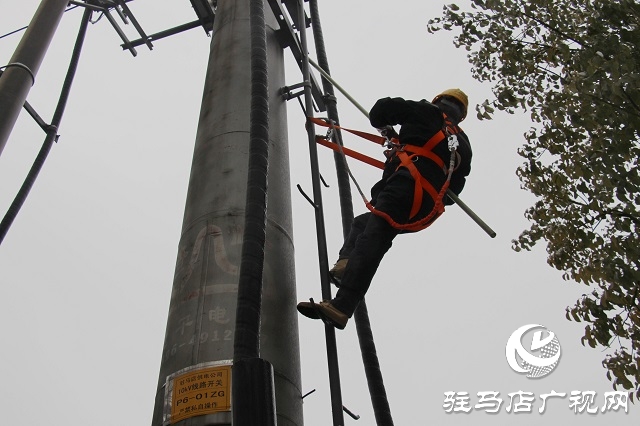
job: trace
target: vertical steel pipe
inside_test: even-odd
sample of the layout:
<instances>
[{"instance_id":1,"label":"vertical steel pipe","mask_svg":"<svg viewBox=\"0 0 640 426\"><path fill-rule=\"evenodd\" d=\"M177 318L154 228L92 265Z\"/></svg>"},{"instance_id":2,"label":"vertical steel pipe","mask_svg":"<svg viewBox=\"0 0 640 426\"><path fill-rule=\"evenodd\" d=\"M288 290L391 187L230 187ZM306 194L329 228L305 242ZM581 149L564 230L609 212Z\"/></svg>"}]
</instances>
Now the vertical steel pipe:
<instances>
[{"instance_id":1,"label":"vertical steel pipe","mask_svg":"<svg viewBox=\"0 0 640 426\"><path fill-rule=\"evenodd\" d=\"M186 368L194 368L214 362L233 361L238 289L247 194L250 137L251 85L250 0L218 0L212 36L210 54L196 138L168 317L152 425L161 426L167 410L165 403L167 378ZM260 356L273 365L278 425L285 426L302 425L302 410L298 322L296 304L294 256L286 114L286 104L279 91L284 85L284 53L276 37L279 26L272 13L266 12L266 31L268 67L269 131L269 179L263 278L262 309L260 332ZM231 423L231 412L221 412L193 417L176 423L183 426L227 425Z\"/></svg>"}]
</instances>

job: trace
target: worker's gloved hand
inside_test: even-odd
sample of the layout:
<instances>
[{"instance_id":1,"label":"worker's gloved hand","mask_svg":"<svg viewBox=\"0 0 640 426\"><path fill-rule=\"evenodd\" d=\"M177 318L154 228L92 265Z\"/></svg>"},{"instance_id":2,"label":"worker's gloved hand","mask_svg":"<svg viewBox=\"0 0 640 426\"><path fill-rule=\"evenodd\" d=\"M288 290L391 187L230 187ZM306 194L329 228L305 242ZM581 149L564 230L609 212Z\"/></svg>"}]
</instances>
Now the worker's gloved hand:
<instances>
[{"instance_id":1,"label":"worker's gloved hand","mask_svg":"<svg viewBox=\"0 0 640 426\"><path fill-rule=\"evenodd\" d=\"M383 136L388 139L398 138L398 135L393 127L389 125L386 126L381 128L377 128L378 132Z\"/></svg>"}]
</instances>

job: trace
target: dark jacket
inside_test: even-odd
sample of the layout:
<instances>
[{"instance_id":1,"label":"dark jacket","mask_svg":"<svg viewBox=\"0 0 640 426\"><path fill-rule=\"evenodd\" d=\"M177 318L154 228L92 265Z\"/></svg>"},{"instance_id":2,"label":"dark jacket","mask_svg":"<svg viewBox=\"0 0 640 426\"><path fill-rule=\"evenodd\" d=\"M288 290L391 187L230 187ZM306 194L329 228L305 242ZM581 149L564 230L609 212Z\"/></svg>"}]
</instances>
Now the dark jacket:
<instances>
[{"instance_id":1,"label":"dark jacket","mask_svg":"<svg viewBox=\"0 0 640 426\"><path fill-rule=\"evenodd\" d=\"M400 125L399 138L400 143L413 145L422 146L445 125L442 111L435 105L425 100L419 101L405 100L401 98L384 98L377 101L370 112L370 122L375 128L380 128L390 125ZM457 135L459 144L457 152L460 156L460 163L456 162L457 167L452 176L449 187L455 194L459 194L465 185L466 177L470 172L472 152L466 133L462 132ZM429 159L421 157L414 163L420 173L439 191L446 180L447 175L443 171L436 163ZM373 199L387 180L396 173L408 174L409 172L404 168L396 170L399 164L398 156L391 156L386 162L382 180L371 189ZM446 138L432 150L437 155L448 165L450 160L450 153ZM451 198L445 197L445 204L453 204Z\"/></svg>"}]
</instances>

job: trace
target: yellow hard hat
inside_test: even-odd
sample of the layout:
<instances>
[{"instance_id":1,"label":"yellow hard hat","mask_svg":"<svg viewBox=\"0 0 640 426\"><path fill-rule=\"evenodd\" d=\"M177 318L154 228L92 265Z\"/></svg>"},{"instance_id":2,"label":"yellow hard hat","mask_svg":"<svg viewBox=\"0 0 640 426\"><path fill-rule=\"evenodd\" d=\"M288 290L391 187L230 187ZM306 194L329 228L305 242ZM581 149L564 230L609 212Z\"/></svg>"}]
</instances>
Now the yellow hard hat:
<instances>
[{"instance_id":1,"label":"yellow hard hat","mask_svg":"<svg viewBox=\"0 0 640 426\"><path fill-rule=\"evenodd\" d=\"M438 100L443 97L450 97L455 99L461 103L464 107L464 110L462 119L466 118L468 106L468 96L461 90L457 88L452 88L454 89L449 89L445 90L436 96L432 101L433 104Z\"/></svg>"}]
</instances>

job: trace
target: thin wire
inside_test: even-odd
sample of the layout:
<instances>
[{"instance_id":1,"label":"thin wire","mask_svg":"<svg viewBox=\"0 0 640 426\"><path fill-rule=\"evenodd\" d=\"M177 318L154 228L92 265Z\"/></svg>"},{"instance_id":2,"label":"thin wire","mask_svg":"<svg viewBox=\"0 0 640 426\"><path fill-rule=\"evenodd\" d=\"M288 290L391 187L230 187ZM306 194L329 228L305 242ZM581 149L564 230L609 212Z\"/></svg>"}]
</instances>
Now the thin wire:
<instances>
[{"instance_id":1,"label":"thin wire","mask_svg":"<svg viewBox=\"0 0 640 426\"><path fill-rule=\"evenodd\" d=\"M22 31L26 30L28 27L28 25L23 27L12 31L1 36L0 35L0 39L2 39L9 36ZM80 7L79 5L75 5L73 6L68 8L63 12L65 13L78 7Z\"/></svg>"},{"instance_id":2,"label":"thin wire","mask_svg":"<svg viewBox=\"0 0 640 426\"><path fill-rule=\"evenodd\" d=\"M0 36L0 40L1 39L16 33L22 31L26 30L28 27L29 26L25 26L23 27L15 30L4 35Z\"/></svg>"}]
</instances>

